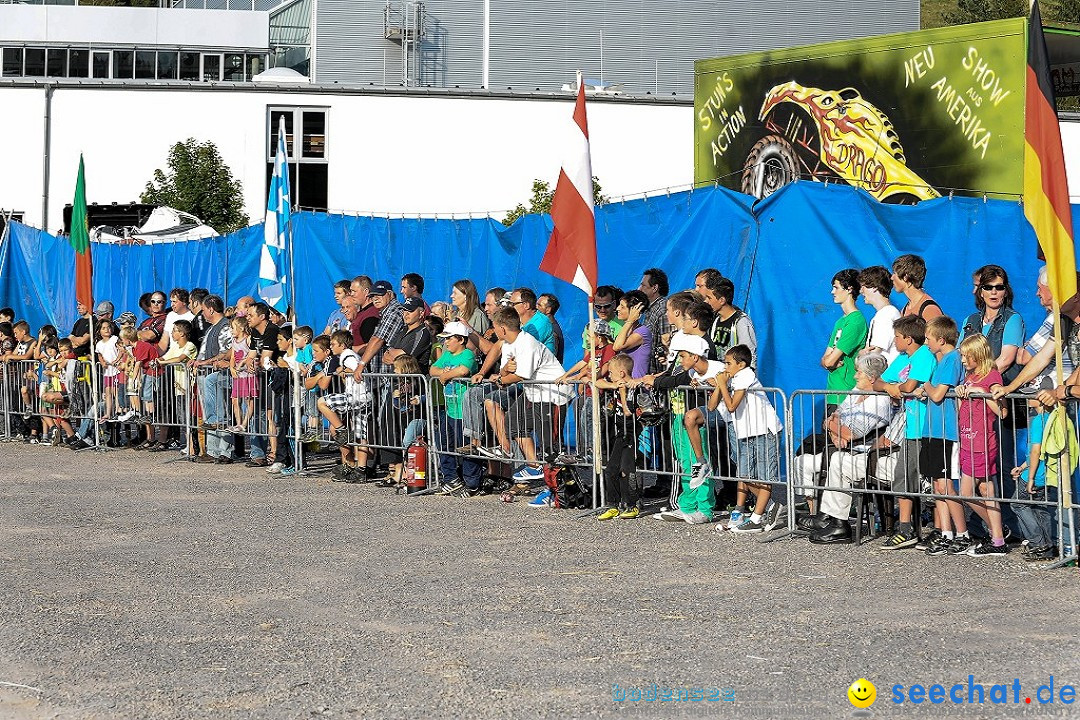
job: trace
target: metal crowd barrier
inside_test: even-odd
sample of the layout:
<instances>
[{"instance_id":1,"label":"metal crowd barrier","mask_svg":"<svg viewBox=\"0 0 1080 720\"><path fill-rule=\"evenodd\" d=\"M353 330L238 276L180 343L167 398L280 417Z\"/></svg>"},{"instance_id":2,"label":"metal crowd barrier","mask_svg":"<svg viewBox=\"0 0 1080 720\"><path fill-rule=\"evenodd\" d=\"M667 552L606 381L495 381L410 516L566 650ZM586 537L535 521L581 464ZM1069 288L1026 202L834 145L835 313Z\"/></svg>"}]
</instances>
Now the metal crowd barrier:
<instances>
[{"instance_id":1,"label":"metal crowd barrier","mask_svg":"<svg viewBox=\"0 0 1080 720\"><path fill-rule=\"evenodd\" d=\"M941 413L923 412L930 400L910 394L898 401L875 392L799 390L792 394L790 406L793 446L790 463L793 494L817 501L818 510L842 520L848 520L852 501L863 505L867 497L914 500L912 520L917 532L925 509L932 506L936 528L943 512L962 506L966 522L989 524L997 520L1017 535L1023 523L1038 522L1053 514L1059 554L1075 546L1073 516L1078 507L1075 492L1066 505L1063 492L1027 493L1026 486L1012 471L1029 459L1017 449L1026 446L1034 396L1014 393L995 402L1006 411L1004 419L987 415L986 403L994 399L985 393L971 393L963 411L971 414L966 424L981 432L963 434L959 425L960 399L954 391L945 396ZM918 438L907 438L905 401L922 405L913 415L919 420ZM893 513L884 503L876 506L881 531L889 532ZM833 429L840 425L849 431L839 441L828 425L833 416ZM1062 481L1075 487L1076 473L1066 472ZM1075 409L1073 405L1071 433L1076 436ZM843 417L853 421L854 430L839 420ZM958 441L944 444L946 433ZM865 421L870 415L879 418L874 422ZM826 403L827 397L842 403ZM969 484L971 492L961 492Z\"/></svg>"},{"instance_id":2,"label":"metal crowd barrier","mask_svg":"<svg viewBox=\"0 0 1080 720\"><path fill-rule=\"evenodd\" d=\"M966 521L977 522L970 508L977 505L983 523L992 524L998 507L1002 524L1014 532L1049 527L1062 558L1073 552L1080 501L1076 491L1080 471L1062 472L1056 492L1030 494L1011 470L1029 459L1020 451L1036 408L1030 395L1014 394L997 401L1006 411L1004 419L985 415L986 394L972 394L964 406L986 416L985 432L962 438L948 427L962 410L955 392L946 396L942 413L928 413L919 435L933 438L958 437L957 443L906 443L903 402L928 403L915 395L896 401L879 392L798 390L788 398L776 387L747 390L754 400L735 414L707 408L711 386L680 387L664 392L666 413L657 423L632 422L631 438L608 402L601 409L599 450L593 447L592 399L584 387L529 381L510 386L462 381L461 419L449 417L442 384L428 376L364 373L357 398L340 412L349 430L346 445L376 454L385 462L402 462L410 442L422 436L429 446L428 489L453 480L446 472L482 472L488 460L512 471L556 463L574 465L593 489L595 508L606 503L604 472L617 441L630 446L636 473L671 478L670 507L678 506L700 454L715 492L730 494L727 483L749 483L791 508L803 502L846 522L857 502L856 518L869 518L867 535L888 531L894 511L879 499L916 501L912 519L917 530L925 509L940 513L962 504ZM77 360L72 370L64 365L66 397L42 360L0 363L0 433L7 440L34 438L45 443L54 427L63 435L76 434L87 445L101 447L136 434L138 424L161 440L172 439L190 452L235 460L237 440L241 437L253 458L273 453L276 460L304 468L304 443L342 444L316 406L323 393L301 389L301 378L291 370L234 375L228 368L163 365L135 380ZM1066 400L1071 438L1080 444L1076 402ZM593 482L593 460L599 461L601 483ZM986 481L979 483L956 484L965 475ZM794 530L795 512L788 512L788 528ZM530 479L538 482L543 474L535 469Z\"/></svg>"}]
</instances>

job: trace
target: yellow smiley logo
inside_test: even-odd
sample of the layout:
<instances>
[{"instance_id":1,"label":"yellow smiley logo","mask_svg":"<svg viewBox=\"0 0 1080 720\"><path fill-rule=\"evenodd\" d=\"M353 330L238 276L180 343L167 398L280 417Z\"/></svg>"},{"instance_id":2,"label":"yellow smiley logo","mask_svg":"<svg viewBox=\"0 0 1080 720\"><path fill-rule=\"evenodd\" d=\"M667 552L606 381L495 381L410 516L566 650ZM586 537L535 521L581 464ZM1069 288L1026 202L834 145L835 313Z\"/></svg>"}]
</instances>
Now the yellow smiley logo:
<instances>
[{"instance_id":1,"label":"yellow smiley logo","mask_svg":"<svg viewBox=\"0 0 1080 720\"><path fill-rule=\"evenodd\" d=\"M869 681L864 678L860 678L851 684L848 689L848 698L852 705L857 708L864 709L869 707L876 701L876 687Z\"/></svg>"}]
</instances>

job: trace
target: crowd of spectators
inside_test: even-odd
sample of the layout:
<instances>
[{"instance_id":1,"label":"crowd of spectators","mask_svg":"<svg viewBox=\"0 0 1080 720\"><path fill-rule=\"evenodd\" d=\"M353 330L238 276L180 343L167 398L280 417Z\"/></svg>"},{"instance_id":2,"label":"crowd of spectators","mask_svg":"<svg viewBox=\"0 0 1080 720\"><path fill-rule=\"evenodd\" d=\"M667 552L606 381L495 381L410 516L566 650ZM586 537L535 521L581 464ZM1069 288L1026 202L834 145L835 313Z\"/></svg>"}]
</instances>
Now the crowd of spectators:
<instances>
[{"instance_id":1,"label":"crowd of spectators","mask_svg":"<svg viewBox=\"0 0 1080 720\"><path fill-rule=\"evenodd\" d=\"M1026 538L1032 559L1053 557L1054 528L1045 502L1053 502L1057 482L1042 451L1047 412L1080 390L1080 310L1062 316L1064 383L1056 383L1052 316L1027 340L1006 269L990 264L973 273L973 311L954 321L923 288L926 266L918 256L904 254L891 265L837 271L830 291L841 312L822 352L826 408L782 477L782 414L758 379L757 368L776 359L759 356L758 329L736 302L734 282L712 267L696 274L694 287L672 293L665 271L649 267L633 290L601 285L591 299L596 319L581 330L559 324L560 300L527 287L478 289L468 278L452 283L448 301L426 302L424 277L409 272L396 285L362 275L332 286L336 308L324 322L303 325L247 295L230 305L204 288L147 292L135 312L115 313L112 302L78 308L78 319L65 337L48 324L35 332L9 310L0 310L0 349L8 424L12 439L81 449L94 445L154 452L179 451L194 463L237 463L286 476L298 473L298 448L337 445L332 480L396 486L406 482L408 448L424 437L436 451L443 493L467 498L505 489L504 499L538 490L555 458L602 459L606 505L598 511L599 521L639 518L647 492L669 500L659 519L692 524L715 522L721 532L758 533L788 525L786 481L798 485L795 526L814 543L851 542L851 489L876 478L897 496L897 522L882 549L921 548L932 554L1002 555L1012 536ZM931 533L918 533L919 497L929 488L937 495ZM1039 300L1050 309L1045 271L1036 284ZM529 502L539 507L552 505L552 492L546 488ZM1030 393L1028 405L1004 398L1019 390ZM982 523L985 537L974 541L968 522ZM600 408L600 446L594 438L594 407ZM1009 507L1001 498L1035 502ZM896 292L906 301L899 309L890 300ZM643 487L646 475L661 487Z\"/></svg>"}]
</instances>

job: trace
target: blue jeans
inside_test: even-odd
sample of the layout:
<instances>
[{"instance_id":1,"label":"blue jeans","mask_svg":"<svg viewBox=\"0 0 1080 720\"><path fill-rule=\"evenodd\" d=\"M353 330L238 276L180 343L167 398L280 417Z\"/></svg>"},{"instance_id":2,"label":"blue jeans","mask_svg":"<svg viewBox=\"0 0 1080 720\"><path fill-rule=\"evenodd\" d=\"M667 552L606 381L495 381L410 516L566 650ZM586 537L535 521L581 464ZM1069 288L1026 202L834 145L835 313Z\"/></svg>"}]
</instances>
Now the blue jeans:
<instances>
[{"instance_id":1,"label":"blue jeans","mask_svg":"<svg viewBox=\"0 0 1080 720\"><path fill-rule=\"evenodd\" d=\"M782 487L776 484L780 482L779 461L780 438L772 433L737 440L737 455L738 477L741 479L766 483L770 483L775 500L782 504L786 504L787 499Z\"/></svg>"},{"instance_id":2,"label":"blue jeans","mask_svg":"<svg viewBox=\"0 0 1080 720\"><path fill-rule=\"evenodd\" d=\"M1029 541L1029 547L1046 547L1054 545L1054 538L1056 534L1056 526L1054 522L1056 513L1054 507L1020 504L1012 505L1017 519L1020 534ZM1042 488L1035 487L1035 493L1028 493L1026 482L1016 482L1014 498L1018 500L1044 500L1056 503L1058 491L1057 487L1049 486Z\"/></svg>"},{"instance_id":3,"label":"blue jeans","mask_svg":"<svg viewBox=\"0 0 1080 720\"><path fill-rule=\"evenodd\" d=\"M218 371L199 377L199 388L202 402L204 422L220 425L226 424L230 407L231 377L224 371ZM234 442L232 433L220 431L207 431L207 452L210 456L232 458L234 454Z\"/></svg>"},{"instance_id":4,"label":"blue jeans","mask_svg":"<svg viewBox=\"0 0 1080 720\"><path fill-rule=\"evenodd\" d=\"M466 486L472 489L480 487L484 468L482 464L473 459L452 454L456 448L464 444L463 420L451 418L444 414L440 420L438 430L437 448L439 452L439 470L440 480L444 483L451 483L456 480L459 467Z\"/></svg>"}]
</instances>

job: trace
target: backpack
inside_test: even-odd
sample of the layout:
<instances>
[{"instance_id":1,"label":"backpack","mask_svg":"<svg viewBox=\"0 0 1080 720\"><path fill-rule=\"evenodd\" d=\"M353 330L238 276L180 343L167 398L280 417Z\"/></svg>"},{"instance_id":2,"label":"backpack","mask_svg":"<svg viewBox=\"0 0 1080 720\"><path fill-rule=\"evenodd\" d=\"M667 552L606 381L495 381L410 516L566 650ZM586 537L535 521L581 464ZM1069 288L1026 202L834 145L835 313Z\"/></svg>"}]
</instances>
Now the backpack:
<instances>
[{"instance_id":1,"label":"backpack","mask_svg":"<svg viewBox=\"0 0 1080 720\"><path fill-rule=\"evenodd\" d=\"M544 467L544 479L545 483L552 493L553 507L564 509L582 509L590 507L591 496L579 482L572 466L550 464Z\"/></svg>"}]
</instances>

